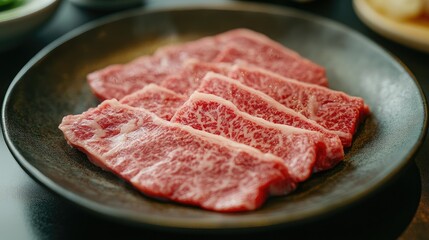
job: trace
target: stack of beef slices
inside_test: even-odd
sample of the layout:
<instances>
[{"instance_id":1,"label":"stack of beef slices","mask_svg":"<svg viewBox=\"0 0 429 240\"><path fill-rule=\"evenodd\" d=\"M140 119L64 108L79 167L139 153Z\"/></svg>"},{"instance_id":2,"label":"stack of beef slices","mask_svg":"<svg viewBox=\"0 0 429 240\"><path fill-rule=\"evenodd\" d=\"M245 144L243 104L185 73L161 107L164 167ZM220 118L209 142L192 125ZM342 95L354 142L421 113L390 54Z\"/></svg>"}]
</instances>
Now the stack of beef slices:
<instances>
[{"instance_id":1,"label":"stack of beef slices","mask_svg":"<svg viewBox=\"0 0 429 240\"><path fill-rule=\"evenodd\" d=\"M65 116L59 127L70 145L85 153L94 164L117 175L148 196L166 199L215 211L230 212L255 210L263 204L268 197L288 194L315 172L329 170L344 159L344 148L351 146L353 135L370 111L363 99L329 89L324 68L302 57L297 53L259 33L244 29L238 29L190 42L162 47L152 55L144 56L122 65L112 65L89 74L88 81L93 92L103 103L79 115Z\"/></svg>"}]
</instances>

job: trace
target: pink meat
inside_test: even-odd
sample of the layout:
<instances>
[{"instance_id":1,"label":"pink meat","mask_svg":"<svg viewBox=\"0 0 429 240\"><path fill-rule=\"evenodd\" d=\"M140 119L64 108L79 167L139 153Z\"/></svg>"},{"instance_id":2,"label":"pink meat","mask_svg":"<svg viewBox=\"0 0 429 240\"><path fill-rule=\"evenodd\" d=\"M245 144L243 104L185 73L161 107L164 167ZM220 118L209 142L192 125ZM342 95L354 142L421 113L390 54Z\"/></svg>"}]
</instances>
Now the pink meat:
<instances>
[{"instance_id":1,"label":"pink meat","mask_svg":"<svg viewBox=\"0 0 429 240\"><path fill-rule=\"evenodd\" d=\"M168 46L159 49L152 55L143 56L125 64L115 64L91 73L87 77L88 82L95 95L101 100L110 99L114 98L119 99L142 88L151 83L159 84L167 77L176 74L181 68L182 62L189 59L198 59L204 61L209 61L215 57L219 52L213 37L207 37L192 42Z\"/></svg>"},{"instance_id":2,"label":"pink meat","mask_svg":"<svg viewBox=\"0 0 429 240\"><path fill-rule=\"evenodd\" d=\"M282 158L286 165L293 180L297 182L301 182L309 178L313 170L314 165L316 161L325 161L326 155L326 148L324 136L317 132L309 131L284 125L275 124L239 111L235 105L228 101L214 95L195 92L176 113L170 121L190 126L196 129L201 130L228 138L237 142L245 144L256 148L265 153L271 153Z\"/></svg>"},{"instance_id":3,"label":"pink meat","mask_svg":"<svg viewBox=\"0 0 429 240\"><path fill-rule=\"evenodd\" d=\"M183 62L192 59L208 62L214 61L229 62L247 62L254 65L267 68L280 74L300 80L325 86L327 85L325 73L323 68L305 59L294 52L286 48L263 35L247 29L236 29L219 34L214 36L202 38L194 41L163 47L157 50L154 54L141 57L129 63L112 65L89 74L87 78L90 86L95 95L101 100L110 99L114 98L119 99L151 83L160 84L168 77L177 73L182 67ZM243 47L247 53L243 53ZM236 54L239 49L240 54Z\"/></svg>"},{"instance_id":4,"label":"pink meat","mask_svg":"<svg viewBox=\"0 0 429 240\"><path fill-rule=\"evenodd\" d=\"M184 62L181 71L176 74L166 78L161 84L161 86L176 92L184 95L189 96L200 86L202 80L208 72L218 73L227 76L231 70L233 65L227 63L223 63L203 62L192 59Z\"/></svg>"},{"instance_id":5,"label":"pink meat","mask_svg":"<svg viewBox=\"0 0 429 240\"><path fill-rule=\"evenodd\" d=\"M95 96L101 100L110 99L120 99L129 94L141 89L151 83L159 83L160 79L164 79L165 77L175 73L181 66L181 64L170 60L161 56L144 56L126 64L118 64L112 65L100 70L90 73L87 77L88 82L91 89Z\"/></svg>"},{"instance_id":6,"label":"pink meat","mask_svg":"<svg viewBox=\"0 0 429 240\"><path fill-rule=\"evenodd\" d=\"M187 97L176 93L168 89L159 86L155 84L149 84L144 88L124 97L119 101L122 103L131 106L145 109L156 114L158 116L164 119L169 121L175 113L178 108L187 100Z\"/></svg>"},{"instance_id":7,"label":"pink meat","mask_svg":"<svg viewBox=\"0 0 429 240\"><path fill-rule=\"evenodd\" d=\"M144 193L150 196L168 199L181 203L199 206L206 209L227 212L253 210L262 205L270 191L291 191L295 186L289 177L287 169L279 158L269 154L264 154L257 150L248 146L231 141L225 138L203 132L175 123L168 122L145 110L131 107L121 104L115 100L109 100L82 114L66 116L59 126L69 144L86 153L93 163L116 174Z\"/></svg>"},{"instance_id":8,"label":"pink meat","mask_svg":"<svg viewBox=\"0 0 429 240\"><path fill-rule=\"evenodd\" d=\"M328 86L328 82L326 77L326 73L324 68L304 58L297 53L272 40L265 35L245 29L239 29L219 36L222 40L221 41L226 43L222 51L213 61L217 62L238 63L243 62L272 71L282 76L313 84L324 86Z\"/></svg>"},{"instance_id":9,"label":"pink meat","mask_svg":"<svg viewBox=\"0 0 429 240\"><path fill-rule=\"evenodd\" d=\"M315 162L314 171L320 171L330 169L345 158L342 144L335 132L327 130L319 125L315 122L296 112L282 105L273 99L259 91L253 89L242 84L235 80L216 74L208 73L206 77L202 79L200 88L197 90L200 92L213 94L232 102L239 110L274 123L287 125L322 133L325 137L326 148L326 158ZM144 108L169 121L175 113L183 104L187 98L162 87L152 84L150 84L142 90L138 91L123 98L120 102L131 106Z\"/></svg>"},{"instance_id":10,"label":"pink meat","mask_svg":"<svg viewBox=\"0 0 429 240\"><path fill-rule=\"evenodd\" d=\"M241 64L234 65L193 61L189 61L184 64L182 71L174 77L168 78L168 81L163 82L162 86L187 95L193 92L200 85L202 77L210 71L223 74L238 80L243 84L262 92L289 108L316 122L323 127L333 132L339 136L344 146L347 147L351 145L353 135L361 121L369 114L369 108L364 102L362 98L350 96L342 92L332 90L312 84L308 84L289 79L265 70L259 68Z\"/></svg>"},{"instance_id":11,"label":"pink meat","mask_svg":"<svg viewBox=\"0 0 429 240\"><path fill-rule=\"evenodd\" d=\"M284 106L265 94L252 88L246 86L235 80L218 74L208 73L202 80L200 86L197 91L204 93L213 94L231 102L241 111L245 112L255 117L258 117L277 124L282 124L295 127L319 132L324 135L327 148L327 159L316 161L314 168L315 172L331 168L344 159L344 153L342 143L336 132L330 131L324 128L315 122L296 112L291 109Z\"/></svg>"},{"instance_id":12,"label":"pink meat","mask_svg":"<svg viewBox=\"0 0 429 240\"><path fill-rule=\"evenodd\" d=\"M231 67L231 64L214 63L202 62L193 59L184 62L181 71L174 75L167 77L160 85L173 91L187 96L191 95L199 86L201 81L208 72L213 72L222 74L226 75Z\"/></svg>"},{"instance_id":13,"label":"pink meat","mask_svg":"<svg viewBox=\"0 0 429 240\"><path fill-rule=\"evenodd\" d=\"M154 56L161 56L170 60L178 63L182 63L190 59L195 59L200 61L209 62L213 60L220 52L224 43L219 42L216 36L208 36L193 41L181 43L167 45L156 50Z\"/></svg>"},{"instance_id":14,"label":"pink meat","mask_svg":"<svg viewBox=\"0 0 429 240\"><path fill-rule=\"evenodd\" d=\"M254 67L240 66L234 66L229 73L228 76L246 85L262 92L266 94L283 105L296 111L308 118L316 122L327 129L337 132L345 146L351 146L352 137L360 123L369 113L369 108L364 102L362 98L350 96L345 93L318 86L313 84L309 84L286 78L268 71Z\"/></svg>"}]
</instances>

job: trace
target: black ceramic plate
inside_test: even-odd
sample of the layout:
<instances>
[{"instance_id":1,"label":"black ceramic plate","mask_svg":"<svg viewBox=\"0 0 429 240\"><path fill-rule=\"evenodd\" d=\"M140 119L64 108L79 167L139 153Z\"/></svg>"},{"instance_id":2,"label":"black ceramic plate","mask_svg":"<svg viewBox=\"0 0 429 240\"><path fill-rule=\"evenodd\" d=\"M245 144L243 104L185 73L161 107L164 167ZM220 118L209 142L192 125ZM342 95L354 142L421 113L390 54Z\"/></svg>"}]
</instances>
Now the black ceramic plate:
<instances>
[{"instance_id":1,"label":"black ceramic plate","mask_svg":"<svg viewBox=\"0 0 429 240\"><path fill-rule=\"evenodd\" d=\"M295 223L319 217L350 205L384 185L410 161L421 143L426 127L426 104L420 88L404 67L382 49L364 37L336 23L292 10L256 5L236 4L232 6L199 7L150 11L136 11L124 13L87 25L54 42L31 60L18 75L8 90L2 112L2 122L6 141L17 161L30 175L60 195L86 208L107 216L144 225L190 229L245 229ZM90 92L85 79L87 73L113 63L126 62L140 55L150 53L159 46L173 42L184 41L214 34L237 27L245 27L264 33L318 63L326 67L331 87L355 95L363 97L372 109L372 114L362 126L346 156L345 162L327 172L315 175L289 196L272 198L260 209L252 212L235 214L224 214L147 198L113 175L103 171L89 162L84 154L69 147L57 127L64 115L80 113L99 103Z\"/></svg>"}]
</instances>

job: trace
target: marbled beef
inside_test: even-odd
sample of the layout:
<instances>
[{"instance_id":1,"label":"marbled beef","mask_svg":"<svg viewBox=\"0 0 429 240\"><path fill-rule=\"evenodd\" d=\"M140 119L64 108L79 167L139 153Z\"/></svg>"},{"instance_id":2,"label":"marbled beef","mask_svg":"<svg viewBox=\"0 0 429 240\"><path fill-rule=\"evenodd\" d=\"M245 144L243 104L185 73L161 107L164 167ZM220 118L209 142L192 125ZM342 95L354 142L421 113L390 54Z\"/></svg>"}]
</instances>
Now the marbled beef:
<instances>
[{"instance_id":1,"label":"marbled beef","mask_svg":"<svg viewBox=\"0 0 429 240\"><path fill-rule=\"evenodd\" d=\"M294 181L301 182L309 178L313 170L316 161L325 161L326 157L326 146L324 137L321 133L269 122L263 119L252 116L244 112L239 111L235 105L225 99L209 94L195 92L190 97L177 111L170 121L190 126L196 129L201 130L228 138L237 142L245 144L256 148L265 153L271 153L282 158L289 170L289 172Z\"/></svg>"},{"instance_id":2,"label":"marbled beef","mask_svg":"<svg viewBox=\"0 0 429 240\"><path fill-rule=\"evenodd\" d=\"M135 60L125 64L115 64L91 73L87 77L89 85L96 96L101 100L110 99L114 98L119 99L151 83L161 84L167 77L176 74L181 68L184 61L191 59L208 62L214 61L219 62L247 62L253 65L263 67L276 72L285 76L312 83L327 86L327 82L325 72L323 68L302 57L295 52L286 48L280 44L259 33L246 29L235 29L210 37L206 37L193 41L174 45L170 45L160 48L152 55L143 56Z\"/></svg>"},{"instance_id":3,"label":"marbled beef","mask_svg":"<svg viewBox=\"0 0 429 240\"><path fill-rule=\"evenodd\" d=\"M122 103L131 106L145 109L154 113L158 116L166 120L170 120L175 113L178 108L187 100L187 97L176 93L168 89L159 86L155 84L149 84L144 88L124 97L119 101Z\"/></svg>"},{"instance_id":4,"label":"marbled beef","mask_svg":"<svg viewBox=\"0 0 429 240\"><path fill-rule=\"evenodd\" d=\"M119 176L147 195L172 200L181 203L199 206L206 209L227 212L254 210L262 204L269 194L281 194L289 192L295 188L295 184L291 179L285 166L281 159L271 154L265 154L254 148L211 134L186 126L161 119L151 112L121 104L115 100L109 100L79 115L70 115L65 117L59 127L70 145L84 152L93 163Z\"/></svg>"}]
</instances>

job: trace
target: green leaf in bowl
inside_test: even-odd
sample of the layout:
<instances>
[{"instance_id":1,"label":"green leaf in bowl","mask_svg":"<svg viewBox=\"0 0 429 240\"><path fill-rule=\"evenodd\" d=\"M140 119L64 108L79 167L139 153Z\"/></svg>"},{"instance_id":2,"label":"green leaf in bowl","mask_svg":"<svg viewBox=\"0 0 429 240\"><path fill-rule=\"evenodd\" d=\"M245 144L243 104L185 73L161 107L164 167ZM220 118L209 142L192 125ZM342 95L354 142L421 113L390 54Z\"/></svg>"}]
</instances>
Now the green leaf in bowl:
<instances>
[{"instance_id":1,"label":"green leaf in bowl","mask_svg":"<svg viewBox=\"0 0 429 240\"><path fill-rule=\"evenodd\" d=\"M21 4L24 0L0 0L0 11L2 11L10 9L15 7Z\"/></svg>"}]
</instances>

